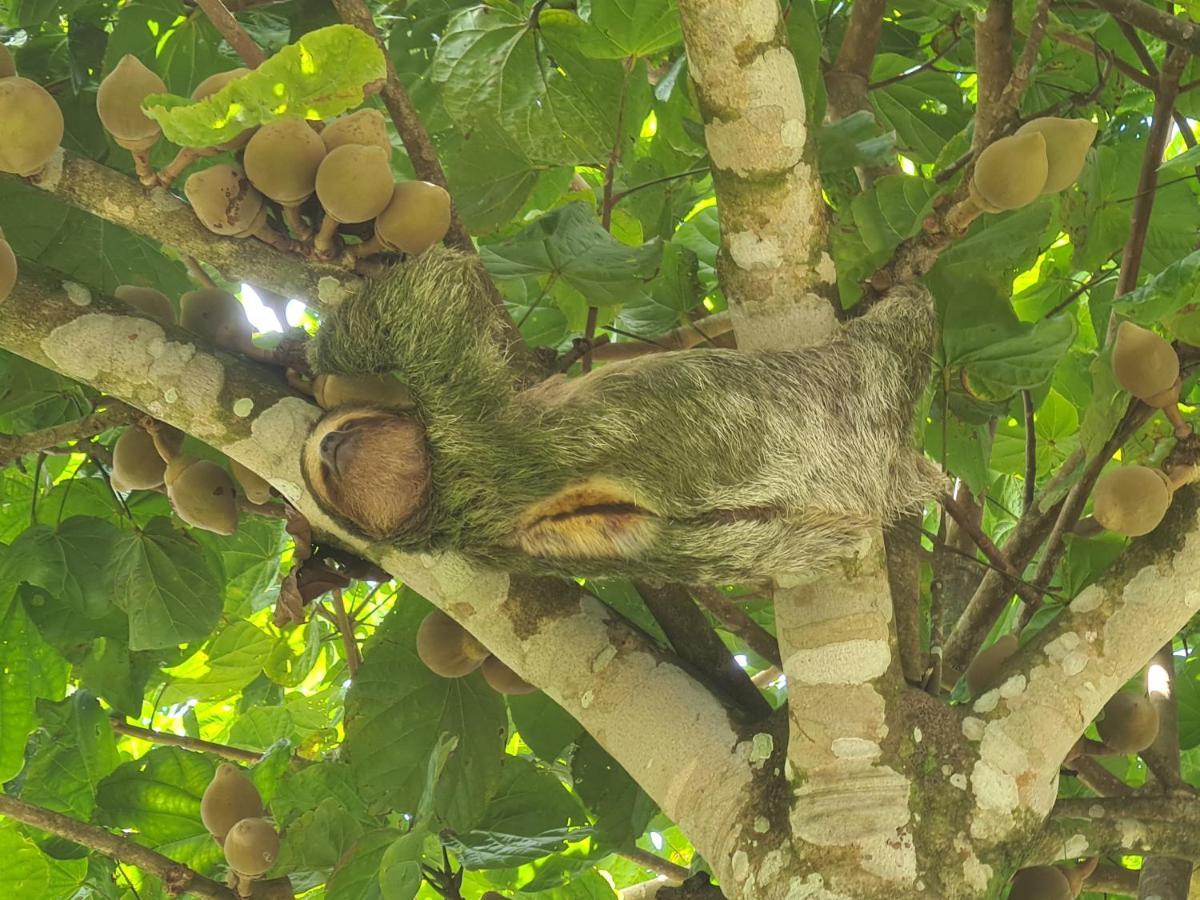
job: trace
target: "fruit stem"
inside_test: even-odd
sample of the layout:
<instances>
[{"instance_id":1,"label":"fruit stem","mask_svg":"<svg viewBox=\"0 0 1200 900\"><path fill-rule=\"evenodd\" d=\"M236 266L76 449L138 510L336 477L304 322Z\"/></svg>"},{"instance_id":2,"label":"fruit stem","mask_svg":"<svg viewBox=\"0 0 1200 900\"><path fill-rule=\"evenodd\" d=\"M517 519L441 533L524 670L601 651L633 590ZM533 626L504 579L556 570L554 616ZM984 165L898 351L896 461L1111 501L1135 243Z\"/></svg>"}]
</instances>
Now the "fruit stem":
<instances>
[{"instance_id":1,"label":"fruit stem","mask_svg":"<svg viewBox=\"0 0 1200 900\"><path fill-rule=\"evenodd\" d=\"M1186 438L1192 434L1192 428L1183 418L1176 403L1171 403L1163 408L1163 413L1174 428L1174 434L1177 439L1182 439Z\"/></svg>"},{"instance_id":2,"label":"fruit stem","mask_svg":"<svg viewBox=\"0 0 1200 900\"><path fill-rule=\"evenodd\" d=\"M349 252L356 259L362 259L378 253L386 252L390 249L383 242L377 232L369 240L349 248Z\"/></svg>"},{"instance_id":3,"label":"fruit stem","mask_svg":"<svg viewBox=\"0 0 1200 900\"><path fill-rule=\"evenodd\" d=\"M150 163L149 148L130 150L137 176L142 184L147 187L158 186L158 177Z\"/></svg>"},{"instance_id":4,"label":"fruit stem","mask_svg":"<svg viewBox=\"0 0 1200 900\"><path fill-rule=\"evenodd\" d=\"M331 260L336 254L337 229L339 224L333 217L326 212L313 242L314 253L320 260Z\"/></svg>"},{"instance_id":5,"label":"fruit stem","mask_svg":"<svg viewBox=\"0 0 1200 900\"><path fill-rule=\"evenodd\" d=\"M299 204L294 205L283 205L282 210L283 220L295 238L300 241L309 241L313 235L312 229L308 222L301 216Z\"/></svg>"},{"instance_id":6,"label":"fruit stem","mask_svg":"<svg viewBox=\"0 0 1200 900\"><path fill-rule=\"evenodd\" d=\"M194 162L203 156L208 155L202 149L185 147L180 149L172 161L157 174L157 182L160 187L169 188L179 176L185 170Z\"/></svg>"},{"instance_id":7,"label":"fruit stem","mask_svg":"<svg viewBox=\"0 0 1200 900\"><path fill-rule=\"evenodd\" d=\"M296 253L300 248L297 242L277 232L268 224L264 223L253 229L250 234L276 249L286 253Z\"/></svg>"},{"instance_id":8,"label":"fruit stem","mask_svg":"<svg viewBox=\"0 0 1200 900\"><path fill-rule=\"evenodd\" d=\"M1071 533L1081 537L1093 537L1105 532L1103 526L1092 516L1087 516L1078 520Z\"/></svg>"}]
</instances>

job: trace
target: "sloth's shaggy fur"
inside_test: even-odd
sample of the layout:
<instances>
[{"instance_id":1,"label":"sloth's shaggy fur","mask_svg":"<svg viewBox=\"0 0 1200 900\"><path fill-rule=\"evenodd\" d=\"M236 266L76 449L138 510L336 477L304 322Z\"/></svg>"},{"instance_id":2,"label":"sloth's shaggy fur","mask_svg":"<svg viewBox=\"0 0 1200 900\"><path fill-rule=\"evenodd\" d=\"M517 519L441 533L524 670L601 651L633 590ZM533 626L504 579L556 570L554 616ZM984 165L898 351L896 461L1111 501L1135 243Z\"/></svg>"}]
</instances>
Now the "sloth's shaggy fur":
<instances>
[{"instance_id":1,"label":"sloth's shaggy fur","mask_svg":"<svg viewBox=\"0 0 1200 900\"><path fill-rule=\"evenodd\" d=\"M412 389L431 449L432 500L389 541L404 549L452 548L502 568L580 576L624 576L683 583L723 583L826 569L860 543L865 529L920 507L942 488L942 476L911 447L913 407L927 383L936 324L931 298L919 285L901 288L818 347L795 352L753 353L710 348L655 354L569 380L558 379L524 392L514 390L499 338L471 313L485 276L475 259L437 247L392 270L326 317L312 345L311 361L316 372L369 373L392 371ZM318 499L336 515L318 477L309 477ZM372 479L370 470L343 476Z\"/></svg>"}]
</instances>

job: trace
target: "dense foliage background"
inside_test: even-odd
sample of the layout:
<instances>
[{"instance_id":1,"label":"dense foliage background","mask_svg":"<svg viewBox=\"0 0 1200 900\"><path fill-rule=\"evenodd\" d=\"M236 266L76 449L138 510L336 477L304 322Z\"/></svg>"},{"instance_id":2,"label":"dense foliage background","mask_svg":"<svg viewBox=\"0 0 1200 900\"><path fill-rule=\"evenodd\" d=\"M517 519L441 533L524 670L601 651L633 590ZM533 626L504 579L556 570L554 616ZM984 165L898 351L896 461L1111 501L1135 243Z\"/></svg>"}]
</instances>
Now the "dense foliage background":
<instances>
[{"instance_id":1,"label":"dense foliage background","mask_svg":"<svg viewBox=\"0 0 1200 900\"><path fill-rule=\"evenodd\" d=\"M496 890L552 897L602 897L654 875L628 856L637 847L683 866L701 865L681 833L581 727L543 694L501 698L476 675L453 681L432 676L414 655L413 633L429 604L399 584L363 582L319 601L306 625L278 628L270 615L292 552L282 521L246 515L232 538L184 529L158 493L114 494L106 479L113 432L74 446L8 459L0 474L0 780L9 794L80 820L112 826L209 876L221 872L222 855L199 821L199 799L223 753L247 762L286 839L278 868L306 898L410 897L419 888L413 863L464 868L463 896ZM397 65L440 153L455 200L528 343L566 353L594 322L618 341L647 339L725 308L715 275L719 231L700 118L690 91L677 14L670 0L544 2L401 0L374 6ZM1114 301L1115 269L1128 234L1154 95L1132 75L1165 52L1152 38L1138 48L1107 13L1058 3L1021 113L1095 118L1101 131L1077 187L1008 214L981 218L930 274L945 322L924 445L982 504L984 530L999 542L1020 514L1027 478L1043 483L1076 449L1098 450L1126 409L1100 351ZM970 147L975 97L972 1L892 2L871 77L873 109L819 127L818 140L843 304L856 301L860 283L917 231ZM67 149L132 174L131 158L105 135L95 113L96 84L123 54L133 53L180 95L239 61L198 8L173 0L13 0L0 11L0 34L23 74L49 88L65 114ZM151 241L88 216L13 178L0 177L0 225L19 256L105 293L124 283L152 285L174 297L193 286L183 261ZM1145 240L1144 288L1115 302L1123 315L1200 343L1196 241L1200 220L1192 135L1200 67L1190 64ZM0 888L13 897L164 897L153 876L8 821L0 825ZM0 355L0 432L15 436L69 422L90 412L97 393L9 355ZM826 118L821 75L842 39L848 3L794 0L786 17L814 126ZM241 8L238 19L268 53L337 18L322 0L287 0ZM1061 571L1033 629L1106 571L1125 543L1107 535L1070 539ZM1184 781L1200 787L1200 672L1188 630L1178 637L1177 686ZM593 583L586 586L652 634L662 636L630 583ZM1172 438L1168 423L1155 417L1121 451L1123 461L1157 460ZM770 666L725 629L720 634L752 673ZM854 169L897 163L901 169L862 189ZM1104 762L1135 786L1144 775L1137 757ZM433 870L418 893L454 895ZM770 628L770 605L759 599L745 609ZM291 305L292 324L314 325L313 314ZM163 166L176 149L161 142L152 159ZM244 291L262 329L275 325ZM395 154L398 176L413 177L402 151ZM765 690L777 705L786 687L776 680ZM1026 464L1032 423L1036 468ZM208 753L195 738L225 746Z\"/></svg>"}]
</instances>

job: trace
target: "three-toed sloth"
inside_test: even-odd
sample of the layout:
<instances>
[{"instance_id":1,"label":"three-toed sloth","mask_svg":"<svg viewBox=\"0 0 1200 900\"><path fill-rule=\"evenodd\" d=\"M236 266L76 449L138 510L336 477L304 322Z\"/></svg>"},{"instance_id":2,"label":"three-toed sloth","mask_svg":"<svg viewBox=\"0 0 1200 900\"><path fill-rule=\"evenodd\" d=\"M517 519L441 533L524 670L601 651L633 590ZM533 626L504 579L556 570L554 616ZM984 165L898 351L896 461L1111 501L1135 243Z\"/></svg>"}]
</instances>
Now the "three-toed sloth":
<instances>
[{"instance_id":1,"label":"three-toed sloth","mask_svg":"<svg viewBox=\"0 0 1200 900\"><path fill-rule=\"evenodd\" d=\"M416 409L347 406L331 409L315 425L303 448L302 468L320 507L352 531L408 551L447 549L508 570L586 577L625 576L661 582L729 583L824 570L859 547L866 530L924 505L942 486L942 476L912 447L914 405L927 383L936 324L931 297L921 286L903 286L817 347L789 353L699 349L653 354L572 379L557 378L527 390L515 389L500 335L474 314L486 275L475 258L437 247L390 271L326 316L310 348L315 373L393 373L411 389Z\"/></svg>"}]
</instances>

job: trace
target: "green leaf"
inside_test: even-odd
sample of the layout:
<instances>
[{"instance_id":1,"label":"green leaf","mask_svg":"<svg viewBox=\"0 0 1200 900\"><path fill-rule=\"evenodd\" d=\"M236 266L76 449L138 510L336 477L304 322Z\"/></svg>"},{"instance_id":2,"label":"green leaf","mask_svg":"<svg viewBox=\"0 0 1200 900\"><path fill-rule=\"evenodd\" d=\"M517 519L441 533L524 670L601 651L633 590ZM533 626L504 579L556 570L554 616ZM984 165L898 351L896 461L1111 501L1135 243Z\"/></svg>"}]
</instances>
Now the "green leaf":
<instances>
[{"instance_id":1,"label":"green leaf","mask_svg":"<svg viewBox=\"0 0 1200 900\"><path fill-rule=\"evenodd\" d=\"M363 834L363 826L355 817L345 810L336 797L327 797L318 801L317 808L302 814L287 825L280 853L279 868L284 871L332 868Z\"/></svg>"},{"instance_id":2,"label":"green leaf","mask_svg":"<svg viewBox=\"0 0 1200 900\"><path fill-rule=\"evenodd\" d=\"M143 650L169 647L206 637L215 626L221 611L221 585L207 557L193 538L173 528L166 518L153 519L142 531L125 533L114 547L109 573L116 591L117 603L130 616L130 649Z\"/></svg>"},{"instance_id":3,"label":"green leaf","mask_svg":"<svg viewBox=\"0 0 1200 900\"><path fill-rule=\"evenodd\" d=\"M0 783L10 780L20 772L23 766L26 741L36 725L35 702L39 697L51 700L60 699L65 691L67 670L66 662L43 640L27 614L23 604L11 602L12 590L0 575L0 609L7 607L0 619Z\"/></svg>"},{"instance_id":4,"label":"green leaf","mask_svg":"<svg viewBox=\"0 0 1200 900\"><path fill-rule=\"evenodd\" d=\"M896 133L882 131L872 113L866 110L860 110L842 119L821 125L817 132L818 157L820 170L823 175L850 170L858 166L884 166L894 162Z\"/></svg>"},{"instance_id":5,"label":"green leaf","mask_svg":"<svg viewBox=\"0 0 1200 900\"><path fill-rule=\"evenodd\" d=\"M572 774L578 795L594 814L596 831L608 846L615 847L629 846L643 833L657 809L653 801L615 760L589 735L585 735L572 759Z\"/></svg>"},{"instance_id":6,"label":"green leaf","mask_svg":"<svg viewBox=\"0 0 1200 900\"><path fill-rule=\"evenodd\" d=\"M145 113L160 123L166 139L185 147L208 147L231 139L244 130L288 115L312 119L328 119L363 103L365 86L386 77L384 56L372 37L351 25L333 25L310 32L277 53L252 72L227 84L217 93L198 102L172 95L150 95L143 103Z\"/></svg>"},{"instance_id":7,"label":"green leaf","mask_svg":"<svg viewBox=\"0 0 1200 900\"><path fill-rule=\"evenodd\" d=\"M1154 326L1172 314L1184 310L1192 313L1200 293L1200 251L1195 251L1176 261L1138 287L1113 301L1111 309L1143 326Z\"/></svg>"},{"instance_id":8,"label":"green leaf","mask_svg":"<svg viewBox=\"0 0 1200 900\"><path fill-rule=\"evenodd\" d=\"M1192 658L1185 661L1177 660L1173 687L1177 698L1179 713L1179 736L1181 749L1186 751L1200 746L1200 661Z\"/></svg>"},{"instance_id":9,"label":"green leaf","mask_svg":"<svg viewBox=\"0 0 1200 900\"><path fill-rule=\"evenodd\" d=\"M682 38L678 13L672 0L582 0L579 6L580 15L592 25L594 33L586 32L580 37L580 48L586 54L597 58L618 59L647 56L661 53L680 43Z\"/></svg>"},{"instance_id":10,"label":"green leaf","mask_svg":"<svg viewBox=\"0 0 1200 900\"><path fill-rule=\"evenodd\" d=\"M2 179L0 183L0 223L17 256L56 270L68 279L109 295L120 284L151 285L174 297L193 288L183 264L164 255L156 242L61 203L50 193L32 187L17 179ZM51 379L70 386L78 393L80 388L54 374ZM80 409L75 416L82 415L89 410Z\"/></svg>"},{"instance_id":11,"label":"green leaf","mask_svg":"<svg viewBox=\"0 0 1200 900\"><path fill-rule=\"evenodd\" d=\"M509 756L504 759L502 775L481 828L456 834L446 839L465 867L471 869L504 868L518 866L563 850L567 841L581 839L591 834L584 809L577 798L568 791L557 777L524 759Z\"/></svg>"},{"instance_id":12,"label":"green leaf","mask_svg":"<svg viewBox=\"0 0 1200 900\"><path fill-rule=\"evenodd\" d=\"M477 673L464 678L447 679L434 675L415 654L415 630L430 608L407 589L365 649L363 665L354 679L346 699L345 750L364 796L376 807L416 813L428 775L428 761L445 733L459 739L457 748L448 760L437 793L436 812L451 828L469 828L480 818L499 773L506 728L504 704Z\"/></svg>"},{"instance_id":13,"label":"green leaf","mask_svg":"<svg viewBox=\"0 0 1200 900\"><path fill-rule=\"evenodd\" d=\"M508 702L513 722L525 743L544 761L552 763L562 756L565 749L583 734L583 727L567 712L544 693L536 692L531 694L510 696Z\"/></svg>"},{"instance_id":14,"label":"green leaf","mask_svg":"<svg viewBox=\"0 0 1200 900\"><path fill-rule=\"evenodd\" d=\"M278 821L286 824L305 812L315 810L323 798L332 797L358 821L365 822L370 820L366 807L366 802L356 789L354 768L342 762L320 762L287 774L280 784L278 791L272 802L272 810Z\"/></svg>"},{"instance_id":15,"label":"green leaf","mask_svg":"<svg viewBox=\"0 0 1200 900\"><path fill-rule=\"evenodd\" d=\"M560 279L582 294L591 305L602 306L622 303L645 292L645 283L656 273L662 254L662 244L655 239L638 247L630 247L619 242L603 229L590 208L585 204L575 202L542 217L506 242L481 247L481 255L490 274L500 280L546 276Z\"/></svg>"},{"instance_id":16,"label":"green leaf","mask_svg":"<svg viewBox=\"0 0 1200 900\"><path fill-rule=\"evenodd\" d=\"M94 640L76 669L75 674L81 685L99 696L116 712L135 717L140 714L146 683L158 667L156 655L148 653L131 653L123 640L107 637L99 637Z\"/></svg>"},{"instance_id":17,"label":"green leaf","mask_svg":"<svg viewBox=\"0 0 1200 900\"><path fill-rule=\"evenodd\" d=\"M429 76L441 85L444 108L464 133L476 127L498 127L510 136L522 153L534 163L572 165L606 158L612 147L626 73L620 62L590 60L578 53L579 39L590 27L568 10L543 9L536 30L531 29L525 14L508 8L479 6L461 12L451 20L439 43Z\"/></svg>"},{"instance_id":18,"label":"green leaf","mask_svg":"<svg viewBox=\"0 0 1200 900\"><path fill-rule=\"evenodd\" d=\"M971 113L965 103L962 89L953 77L944 73L925 71L872 91L870 95L880 119L896 132L902 151L918 163L930 163L936 159L943 146L968 124ZM913 66L912 60L882 52L875 58L871 81L879 81Z\"/></svg>"},{"instance_id":19,"label":"green leaf","mask_svg":"<svg viewBox=\"0 0 1200 900\"><path fill-rule=\"evenodd\" d=\"M262 750L279 740L293 737L294 731L291 716L285 708L278 706L256 706L238 715L229 728L229 743L235 746L255 750Z\"/></svg>"},{"instance_id":20,"label":"green leaf","mask_svg":"<svg viewBox=\"0 0 1200 900\"><path fill-rule=\"evenodd\" d=\"M219 700L234 696L260 673L273 643L272 637L249 622L235 621L223 629L208 643L203 651L167 673L173 677L163 694L163 702L170 703L186 702L190 700L209 701Z\"/></svg>"},{"instance_id":21,"label":"green leaf","mask_svg":"<svg viewBox=\"0 0 1200 900\"><path fill-rule=\"evenodd\" d=\"M424 827L417 827L408 833L396 839L385 851L381 861L379 873L379 882L383 900L412 900L420 889L422 881L421 861L428 832Z\"/></svg>"},{"instance_id":22,"label":"green leaf","mask_svg":"<svg viewBox=\"0 0 1200 900\"><path fill-rule=\"evenodd\" d=\"M4 861L0 869L0 888L8 897L17 898L32 896L30 891L34 889L39 900L70 900L76 896L88 873L88 862L87 858L71 859L55 859L45 854L30 839L19 833L12 826L0 827L0 858Z\"/></svg>"},{"instance_id":23,"label":"green leaf","mask_svg":"<svg viewBox=\"0 0 1200 900\"><path fill-rule=\"evenodd\" d=\"M379 876L385 853L399 835L394 829L378 829L363 836L343 857L333 872L326 886L324 900L381 900L383 896Z\"/></svg>"},{"instance_id":24,"label":"green leaf","mask_svg":"<svg viewBox=\"0 0 1200 900\"><path fill-rule=\"evenodd\" d=\"M96 791L100 781L116 769L120 761L107 712L101 708L95 697L85 691L79 691L59 703L40 703L39 711L46 733L38 750L29 760L21 796L27 801L84 821L90 820L95 804Z\"/></svg>"},{"instance_id":25,"label":"green leaf","mask_svg":"<svg viewBox=\"0 0 1200 900\"><path fill-rule=\"evenodd\" d=\"M273 605L278 595L281 557L288 539L283 521L277 518L254 516L242 516L235 535L223 535L197 530L190 532L195 539L220 557L225 577L224 608L228 614L246 617L257 611Z\"/></svg>"},{"instance_id":26,"label":"green leaf","mask_svg":"<svg viewBox=\"0 0 1200 900\"><path fill-rule=\"evenodd\" d=\"M216 769L216 761L205 755L171 747L157 747L135 760L124 764L101 783L98 793L98 813L106 824L134 831L137 841L203 873L212 872L223 858L221 851L200 821L200 800Z\"/></svg>"}]
</instances>

